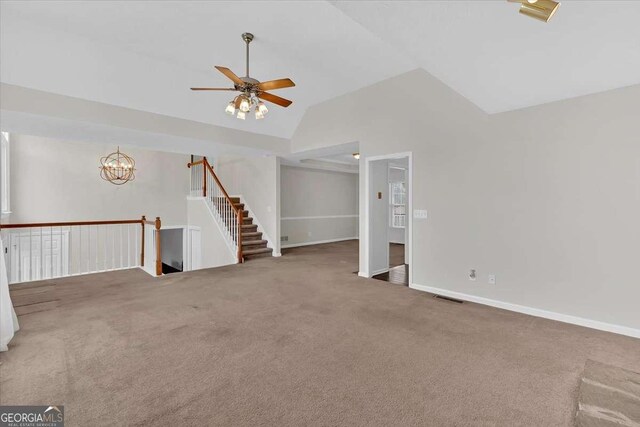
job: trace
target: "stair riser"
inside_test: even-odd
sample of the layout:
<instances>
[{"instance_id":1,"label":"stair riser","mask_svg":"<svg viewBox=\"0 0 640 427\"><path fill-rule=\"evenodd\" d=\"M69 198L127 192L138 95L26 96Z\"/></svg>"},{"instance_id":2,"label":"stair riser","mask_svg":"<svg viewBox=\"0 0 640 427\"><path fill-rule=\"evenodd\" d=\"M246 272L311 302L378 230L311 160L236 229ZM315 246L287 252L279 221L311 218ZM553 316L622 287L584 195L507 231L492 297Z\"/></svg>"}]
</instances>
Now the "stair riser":
<instances>
[{"instance_id":1,"label":"stair riser","mask_svg":"<svg viewBox=\"0 0 640 427\"><path fill-rule=\"evenodd\" d=\"M267 242L263 242L265 243L255 244L246 245L244 244L242 245L243 251L246 250L256 249L261 248L266 248L267 246Z\"/></svg>"},{"instance_id":2,"label":"stair riser","mask_svg":"<svg viewBox=\"0 0 640 427\"><path fill-rule=\"evenodd\" d=\"M268 252L264 253L251 255L245 255L244 258L245 260L249 260L253 259L262 258L272 257L272 254Z\"/></svg>"},{"instance_id":3,"label":"stair riser","mask_svg":"<svg viewBox=\"0 0 640 427\"><path fill-rule=\"evenodd\" d=\"M260 232L250 232L243 230L243 235L242 233L243 239L244 240L263 240L262 237L262 233Z\"/></svg>"}]
</instances>

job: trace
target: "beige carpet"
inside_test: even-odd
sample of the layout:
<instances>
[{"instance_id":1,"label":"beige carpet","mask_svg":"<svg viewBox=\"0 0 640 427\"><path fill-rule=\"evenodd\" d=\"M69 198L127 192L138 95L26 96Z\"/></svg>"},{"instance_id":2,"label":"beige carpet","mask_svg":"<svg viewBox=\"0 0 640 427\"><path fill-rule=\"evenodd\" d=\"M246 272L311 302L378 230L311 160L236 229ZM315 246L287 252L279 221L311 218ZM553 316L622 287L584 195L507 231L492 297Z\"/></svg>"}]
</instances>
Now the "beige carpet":
<instances>
[{"instance_id":1,"label":"beige carpet","mask_svg":"<svg viewBox=\"0 0 640 427\"><path fill-rule=\"evenodd\" d=\"M640 373L634 372L617 367L589 360L582 375L578 395L578 404L576 418L576 427L640 427Z\"/></svg>"},{"instance_id":2,"label":"beige carpet","mask_svg":"<svg viewBox=\"0 0 640 427\"><path fill-rule=\"evenodd\" d=\"M357 267L356 241L290 250L280 258L260 259L238 266L152 278L137 269L55 281L60 298L55 309L21 316L21 329L8 352L0 355L0 399L2 404L64 404L68 426L127 425L271 425L275 426L330 425L368 426L429 425L569 426L573 420L580 376L588 359L640 371L640 340L550 321L468 303L458 304L435 299L428 294L353 275Z\"/></svg>"}]
</instances>

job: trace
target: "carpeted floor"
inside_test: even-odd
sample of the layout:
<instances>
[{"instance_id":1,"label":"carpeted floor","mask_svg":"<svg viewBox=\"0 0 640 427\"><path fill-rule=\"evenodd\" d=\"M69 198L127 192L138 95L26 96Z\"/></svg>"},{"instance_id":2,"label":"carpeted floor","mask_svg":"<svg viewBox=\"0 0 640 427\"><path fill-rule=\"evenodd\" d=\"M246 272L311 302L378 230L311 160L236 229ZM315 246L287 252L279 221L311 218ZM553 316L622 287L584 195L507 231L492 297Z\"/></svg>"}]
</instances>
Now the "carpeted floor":
<instances>
[{"instance_id":1,"label":"carpeted floor","mask_svg":"<svg viewBox=\"0 0 640 427\"><path fill-rule=\"evenodd\" d=\"M275 426L328 425L368 426L429 425L569 426L575 413L579 379L588 358L636 371L640 370L640 340L472 304L460 304L434 299L432 295L351 274L357 267L357 241L292 249L279 258L258 259L242 265L166 276L155 280L137 269L54 281L61 297L56 308L20 317L22 329L10 346L10 351L0 356L0 399L2 404L64 404L68 426L135 425L271 425Z\"/></svg>"}]
</instances>

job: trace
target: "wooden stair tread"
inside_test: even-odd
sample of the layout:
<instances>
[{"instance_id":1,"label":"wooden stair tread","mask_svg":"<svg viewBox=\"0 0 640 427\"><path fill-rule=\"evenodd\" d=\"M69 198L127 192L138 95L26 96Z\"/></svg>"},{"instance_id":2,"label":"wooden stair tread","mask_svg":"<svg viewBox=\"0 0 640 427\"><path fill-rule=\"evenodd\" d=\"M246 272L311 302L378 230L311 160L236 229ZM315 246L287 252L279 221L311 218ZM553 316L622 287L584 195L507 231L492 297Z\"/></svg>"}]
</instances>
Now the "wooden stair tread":
<instances>
[{"instance_id":1,"label":"wooden stair tread","mask_svg":"<svg viewBox=\"0 0 640 427\"><path fill-rule=\"evenodd\" d=\"M274 250L271 248L259 248L255 249L252 249L244 251L243 249L243 255L253 255L266 253L270 253Z\"/></svg>"},{"instance_id":2,"label":"wooden stair tread","mask_svg":"<svg viewBox=\"0 0 640 427\"><path fill-rule=\"evenodd\" d=\"M254 231L256 232L243 232L243 236L242 234L243 239L250 240L259 240L262 236L262 232Z\"/></svg>"},{"instance_id":3,"label":"wooden stair tread","mask_svg":"<svg viewBox=\"0 0 640 427\"><path fill-rule=\"evenodd\" d=\"M257 245L266 244L269 242L266 240L261 239L251 240L244 240L243 238L242 245L244 246L248 246Z\"/></svg>"}]
</instances>

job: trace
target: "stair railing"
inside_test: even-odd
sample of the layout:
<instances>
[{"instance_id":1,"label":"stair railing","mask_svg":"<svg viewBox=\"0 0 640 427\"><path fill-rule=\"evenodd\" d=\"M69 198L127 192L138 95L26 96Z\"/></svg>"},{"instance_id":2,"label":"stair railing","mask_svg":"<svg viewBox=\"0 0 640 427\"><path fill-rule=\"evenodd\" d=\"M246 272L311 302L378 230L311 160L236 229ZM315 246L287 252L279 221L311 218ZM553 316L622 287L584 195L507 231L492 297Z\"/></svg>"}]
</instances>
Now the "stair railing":
<instances>
[{"instance_id":1,"label":"stair railing","mask_svg":"<svg viewBox=\"0 0 640 427\"><path fill-rule=\"evenodd\" d=\"M0 224L4 246L2 255L6 256L10 283L16 283L140 267L145 267L145 258L149 268L155 260L155 269L144 270L159 277L162 273L160 237L161 221L159 217L150 222L143 215L140 219L68 222L50 222L10 224ZM145 253L145 247L155 248L155 253ZM145 230L148 226L150 232L145 236Z\"/></svg>"},{"instance_id":2,"label":"stair railing","mask_svg":"<svg viewBox=\"0 0 640 427\"><path fill-rule=\"evenodd\" d=\"M228 234L227 237L231 243L235 246L237 260L238 264L243 262L242 241L243 210L237 207L227 192L205 156L200 160L188 163L187 167L191 169L191 194L195 196L202 196L217 215L220 223L226 228Z\"/></svg>"}]
</instances>

